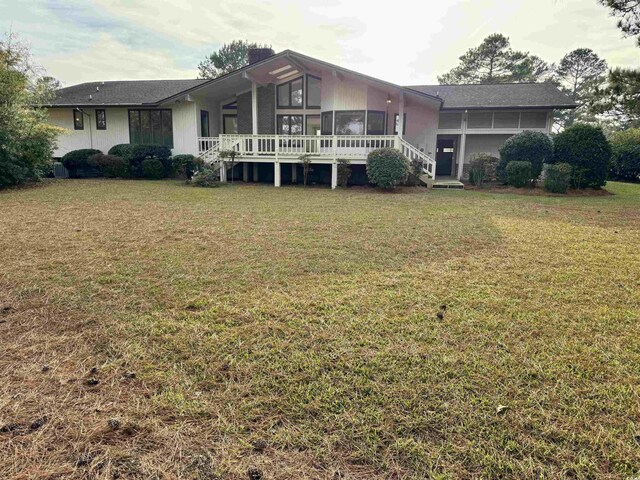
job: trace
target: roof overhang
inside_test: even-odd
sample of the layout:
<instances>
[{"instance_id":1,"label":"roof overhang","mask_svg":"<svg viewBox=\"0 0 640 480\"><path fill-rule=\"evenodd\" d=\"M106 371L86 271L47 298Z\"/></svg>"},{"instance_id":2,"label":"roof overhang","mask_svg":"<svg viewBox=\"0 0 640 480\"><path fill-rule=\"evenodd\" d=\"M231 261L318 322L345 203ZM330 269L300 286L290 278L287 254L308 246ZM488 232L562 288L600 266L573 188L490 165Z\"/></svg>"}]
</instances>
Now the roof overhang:
<instances>
[{"instance_id":1,"label":"roof overhang","mask_svg":"<svg viewBox=\"0 0 640 480\"><path fill-rule=\"evenodd\" d=\"M564 105L521 105L499 106L492 105L484 106L471 106L449 107L444 106L440 109L443 111L455 111L478 110L519 110L538 109L536 110L545 109L549 110L552 109L575 109L580 105L574 104L566 104Z\"/></svg>"},{"instance_id":2,"label":"roof overhang","mask_svg":"<svg viewBox=\"0 0 640 480\"><path fill-rule=\"evenodd\" d=\"M227 94L234 90L239 91L246 90L254 82L261 84L277 83L307 73L313 75L321 75L326 71L339 78L359 79L395 95L403 94L416 99L441 106L444 102L440 97L417 91L344 68L290 50L286 50L265 59L181 92L165 99L161 103L166 103L178 99L186 94L205 92L215 86L217 91L220 87L227 87ZM225 97L225 93L219 91L216 96Z\"/></svg>"}]
</instances>

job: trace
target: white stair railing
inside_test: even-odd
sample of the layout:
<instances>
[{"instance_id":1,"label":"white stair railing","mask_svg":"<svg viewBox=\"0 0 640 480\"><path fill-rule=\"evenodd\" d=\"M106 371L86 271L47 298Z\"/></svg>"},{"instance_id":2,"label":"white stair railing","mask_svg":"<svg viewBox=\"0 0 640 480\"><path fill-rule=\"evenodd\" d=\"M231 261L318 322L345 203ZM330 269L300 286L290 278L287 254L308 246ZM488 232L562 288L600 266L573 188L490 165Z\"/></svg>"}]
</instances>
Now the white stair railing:
<instances>
[{"instance_id":1,"label":"white stair railing","mask_svg":"<svg viewBox=\"0 0 640 480\"><path fill-rule=\"evenodd\" d=\"M422 173L428 175L431 179L435 179L436 164L435 160L406 141L402 138L399 137L399 149L411 162L416 161L422 164Z\"/></svg>"},{"instance_id":2,"label":"white stair railing","mask_svg":"<svg viewBox=\"0 0 640 480\"><path fill-rule=\"evenodd\" d=\"M210 164L214 163L218 161L217 156L220 149L220 140L216 137L210 137L206 138L198 138L198 149L199 155L206 164Z\"/></svg>"}]
</instances>

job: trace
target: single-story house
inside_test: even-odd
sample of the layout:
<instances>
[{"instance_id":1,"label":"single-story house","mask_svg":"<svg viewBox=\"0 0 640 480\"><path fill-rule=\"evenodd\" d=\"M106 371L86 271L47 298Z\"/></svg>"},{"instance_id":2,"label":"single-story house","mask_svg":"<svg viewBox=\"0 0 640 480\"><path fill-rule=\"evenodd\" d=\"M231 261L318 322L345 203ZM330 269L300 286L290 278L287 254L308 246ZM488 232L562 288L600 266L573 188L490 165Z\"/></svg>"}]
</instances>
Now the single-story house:
<instances>
[{"instance_id":1,"label":"single-story house","mask_svg":"<svg viewBox=\"0 0 640 480\"><path fill-rule=\"evenodd\" d=\"M462 179L474 154L484 152L496 155L501 144L509 137L527 129L551 133L554 109L576 108L576 104L550 83L532 83L485 85L424 85L402 86L365 75L289 50L276 54L270 49L255 49L250 52L250 61L247 66L215 79L89 82L61 89L48 107L50 122L69 131L58 139L56 158L78 148L96 148L106 153L113 145L124 143L160 144L170 147L174 154L187 153L201 156L207 161L217 161L220 150L236 150L238 166L231 172L222 167L221 176L224 181L230 175L246 181L268 181L278 185L296 181L300 174L299 156L309 155L315 171L334 187L337 183L337 159L350 159L355 177L362 177L367 155L371 150L382 147L397 147L410 158L423 163L424 171L430 178Z\"/></svg>"}]
</instances>

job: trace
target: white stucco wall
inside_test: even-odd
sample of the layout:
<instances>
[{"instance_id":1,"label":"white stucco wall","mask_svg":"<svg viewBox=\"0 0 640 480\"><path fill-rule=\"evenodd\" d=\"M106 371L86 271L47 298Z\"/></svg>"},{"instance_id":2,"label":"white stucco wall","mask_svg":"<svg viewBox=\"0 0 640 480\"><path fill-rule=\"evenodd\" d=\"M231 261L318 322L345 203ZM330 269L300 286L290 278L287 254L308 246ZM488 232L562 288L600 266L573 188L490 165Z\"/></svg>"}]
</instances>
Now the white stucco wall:
<instances>
[{"instance_id":1,"label":"white stucco wall","mask_svg":"<svg viewBox=\"0 0 640 480\"><path fill-rule=\"evenodd\" d=\"M106 153L115 144L129 143L128 108L106 108L107 130L96 130L95 109L83 108L85 112L89 114L84 116L84 130L74 130L73 119L73 110L69 108L55 108L49 109L49 123L64 129L64 133L58 137L56 150L54 152L54 157L60 157L72 150L87 148L94 148ZM199 130L199 110L194 102L181 102L164 108L170 108L172 112L174 146L172 150L173 154L182 153L196 154L197 134Z\"/></svg>"}]
</instances>

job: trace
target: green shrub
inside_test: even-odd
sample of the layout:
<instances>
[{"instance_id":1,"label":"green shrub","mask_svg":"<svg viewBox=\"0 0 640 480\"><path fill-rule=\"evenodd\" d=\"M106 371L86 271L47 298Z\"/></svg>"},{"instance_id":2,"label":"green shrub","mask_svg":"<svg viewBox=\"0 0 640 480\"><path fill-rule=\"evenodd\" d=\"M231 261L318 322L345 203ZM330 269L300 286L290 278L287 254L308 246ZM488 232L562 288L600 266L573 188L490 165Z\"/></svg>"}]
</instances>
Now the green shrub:
<instances>
[{"instance_id":1,"label":"green shrub","mask_svg":"<svg viewBox=\"0 0 640 480\"><path fill-rule=\"evenodd\" d=\"M36 179L49 178L54 178L54 170L53 161L48 162L43 164L38 164L35 168Z\"/></svg>"},{"instance_id":2,"label":"green shrub","mask_svg":"<svg viewBox=\"0 0 640 480\"><path fill-rule=\"evenodd\" d=\"M566 193L567 190L571 182L571 176L572 166L566 163L561 163L557 164L549 164L545 165L543 173L544 178L543 185L545 190L554 193Z\"/></svg>"},{"instance_id":3,"label":"green shrub","mask_svg":"<svg viewBox=\"0 0 640 480\"><path fill-rule=\"evenodd\" d=\"M162 179L165 175L165 169L163 163L159 159L155 158L147 158L142 161L142 177L150 179Z\"/></svg>"},{"instance_id":4,"label":"green shrub","mask_svg":"<svg viewBox=\"0 0 640 480\"><path fill-rule=\"evenodd\" d=\"M407 176L404 182L405 185L412 186L422 185L422 182L420 181L420 177L423 173L423 161L418 159L414 159L409 161L409 171Z\"/></svg>"},{"instance_id":5,"label":"green shrub","mask_svg":"<svg viewBox=\"0 0 640 480\"><path fill-rule=\"evenodd\" d=\"M204 164L201 158L188 154L181 154L171 157L173 175L179 175L190 180L194 173L202 168Z\"/></svg>"},{"instance_id":6,"label":"green shrub","mask_svg":"<svg viewBox=\"0 0 640 480\"><path fill-rule=\"evenodd\" d=\"M512 161L507 164L505 171L508 184L519 188L531 185L532 175L532 169L531 162L519 161Z\"/></svg>"},{"instance_id":7,"label":"green shrub","mask_svg":"<svg viewBox=\"0 0 640 480\"><path fill-rule=\"evenodd\" d=\"M531 131L525 131L511 137L499 148L500 160L497 169L497 176L500 181L506 182L506 166L509 162L516 161L522 161L531 163L532 178L537 178L542 171L543 163L551 163L553 158L553 143L547 134L541 132Z\"/></svg>"},{"instance_id":8,"label":"green shrub","mask_svg":"<svg viewBox=\"0 0 640 480\"><path fill-rule=\"evenodd\" d=\"M366 170L370 182L382 188L392 188L405 180L410 172L410 161L400 151L392 148L382 148L370 152L367 159Z\"/></svg>"},{"instance_id":9,"label":"green shrub","mask_svg":"<svg viewBox=\"0 0 640 480\"><path fill-rule=\"evenodd\" d=\"M30 181L36 181L44 177L49 176L49 172L52 167L51 158L55 136L58 132L57 127L39 124L17 134L12 133L10 128L4 129L0 127L0 188L17 185Z\"/></svg>"},{"instance_id":10,"label":"green shrub","mask_svg":"<svg viewBox=\"0 0 640 480\"><path fill-rule=\"evenodd\" d=\"M207 166L202 169L194 174L189 182L193 187L214 188L220 186L219 175L220 175L219 170Z\"/></svg>"},{"instance_id":11,"label":"green shrub","mask_svg":"<svg viewBox=\"0 0 640 480\"><path fill-rule=\"evenodd\" d=\"M470 161L469 181L476 186L482 186L487 181L496 181L497 167L499 162L498 158L486 153L480 153L473 155Z\"/></svg>"},{"instance_id":12,"label":"green shrub","mask_svg":"<svg viewBox=\"0 0 640 480\"><path fill-rule=\"evenodd\" d=\"M124 178L128 176L129 171L128 166L123 159L117 156L99 153L93 155L88 159L89 163L99 169L106 178L114 178L119 177Z\"/></svg>"},{"instance_id":13,"label":"green shrub","mask_svg":"<svg viewBox=\"0 0 640 480\"><path fill-rule=\"evenodd\" d=\"M612 161L611 172L615 177L626 180L638 180L640 177L640 128L637 128L613 133L610 138L612 153Z\"/></svg>"},{"instance_id":14,"label":"green shrub","mask_svg":"<svg viewBox=\"0 0 640 480\"><path fill-rule=\"evenodd\" d=\"M338 159L337 172L337 178L338 186L347 187L348 182L351 175L351 168L350 161L346 159Z\"/></svg>"},{"instance_id":15,"label":"green shrub","mask_svg":"<svg viewBox=\"0 0 640 480\"><path fill-rule=\"evenodd\" d=\"M77 149L69 152L62 157L61 161L68 170L73 171L84 169L94 168L95 166L89 162L89 158L96 154L101 154L101 150L91 149Z\"/></svg>"},{"instance_id":16,"label":"green shrub","mask_svg":"<svg viewBox=\"0 0 640 480\"><path fill-rule=\"evenodd\" d=\"M554 137L554 163L569 163L572 167L572 183L575 188L600 187L605 184L610 165L611 147L600 127L583 124L574 124Z\"/></svg>"},{"instance_id":17,"label":"green shrub","mask_svg":"<svg viewBox=\"0 0 640 480\"><path fill-rule=\"evenodd\" d=\"M109 150L109 154L121 157L129 166L131 176L136 177L144 177L142 166L142 162L148 158L154 158L160 161L163 166L163 176L169 176L172 172L171 151L168 147L156 145L141 145L119 144L114 146Z\"/></svg>"},{"instance_id":18,"label":"green shrub","mask_svg":"<svg viewBox=\"0 0 640 480\"><path fill-rule=\"evenodd\" d=\"M107 153L110 155L118 156L127 162L131 159L131 153L134 145L128 144L117 144L110 148Z\"/></svg>"}]
</instances>

